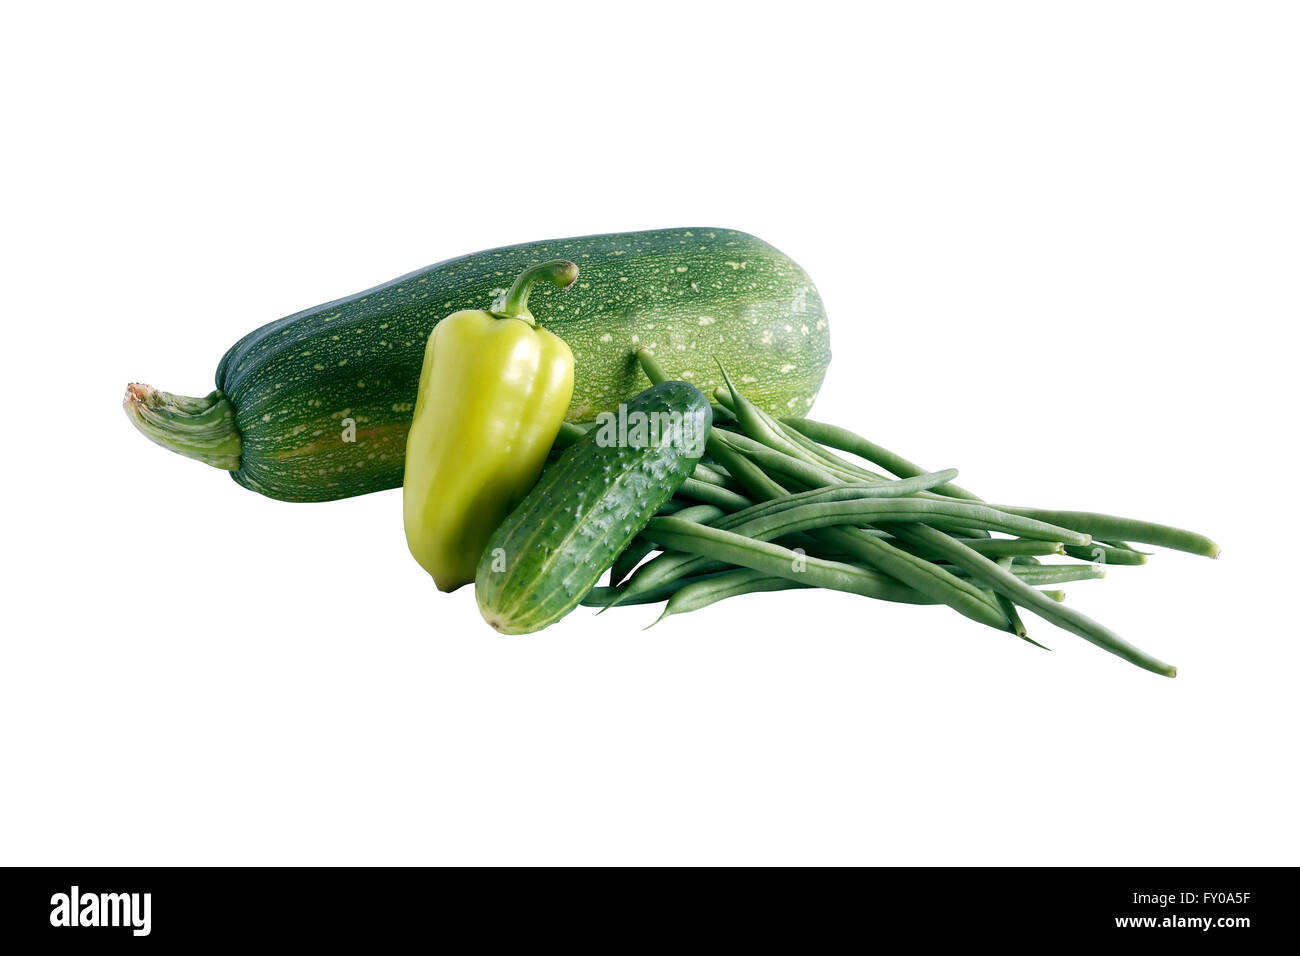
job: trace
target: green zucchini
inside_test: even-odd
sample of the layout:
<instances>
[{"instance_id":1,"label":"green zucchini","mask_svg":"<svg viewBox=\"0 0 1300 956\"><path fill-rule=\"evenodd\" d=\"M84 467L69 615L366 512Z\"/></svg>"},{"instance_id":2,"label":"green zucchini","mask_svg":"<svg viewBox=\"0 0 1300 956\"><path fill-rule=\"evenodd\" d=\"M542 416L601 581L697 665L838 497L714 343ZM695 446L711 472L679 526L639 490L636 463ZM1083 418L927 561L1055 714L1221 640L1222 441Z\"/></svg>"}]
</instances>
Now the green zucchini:
<instances>
[{"instance_id":1,"label":"green zucchini","mask_svg":"<svg viewBox=\"0 0 1300 956\"><path fill-rule=\"evenodd\" d=\"M563 453L559 460L545 470L529 494L495 531L480 559L475 582L476 599L484 619L501 633L532 633L555 623L578 604L631 541L692 472L704 452L713 418L707 397L692 385L666 380L626 402L617 417L628 426L614 429L607 417ZM650 424L657 416L680 422L671 440L656 440Z\"/></svg>"},{"instance_id":2,"label":"green zucchini","mask_svg":"<svg viewBox=\"0 0 1300 956\"><path fill-rule=\"evenodd\" d=\"M709 394L722 383L716 358L737 375L755 404L778 416L803 416L814 401L829 361L829 335L822 303L811 280L796 263L755 237L731 230L695 228L602 235L508 246L442 262L367 291L291 315L248 334L224 355L216 372L216 390L205 398L178 396L141 385L131 385L123 404L136 427L168 449L230 471L239 484L274 498L291 501L331 500L401 486L407 429L412 415L425 343L435 322L455 310L486 307L520 269L557 256L578 262L582 275L569 294L539 288L529 303L536 318L570 345L577 364L569 421L588 421L638 392L647 383L632 355L639 346L672 358L679 375Z\"/></svg>"}]
</instances>

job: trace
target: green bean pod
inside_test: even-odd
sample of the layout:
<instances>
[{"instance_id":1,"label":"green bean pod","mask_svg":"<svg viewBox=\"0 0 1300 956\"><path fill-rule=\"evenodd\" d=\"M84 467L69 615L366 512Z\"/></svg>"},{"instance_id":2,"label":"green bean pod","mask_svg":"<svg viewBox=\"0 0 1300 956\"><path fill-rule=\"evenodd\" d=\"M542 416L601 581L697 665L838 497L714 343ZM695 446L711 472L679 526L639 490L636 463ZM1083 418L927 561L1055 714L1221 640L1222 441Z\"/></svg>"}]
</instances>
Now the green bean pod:
<instances>
[{"instance_id":1,"label":"green bean pod","mask_svg":"<svg viewBox=\"0 0 1300 956\"><path fill-rule=\"evenodd\" d=\"M1024 582L1019 577L952 538L921 525L897 525L886 529L901 537L911 537L939 550L943 557L971 573L972 578L1003 594L1020 606L1033 611L1043 618L1136 665L1152 672L1171 677L1176 676L1176 668L1157 659L1129 643L1105 626L1070 608L1059 604ZM654 520L672 521L672 517Z\"/></svg>"},{"instance_id":2,"label":"green bean pod","mask_svg":"<svg viewBox=\"0 0 1300 956\"><path fill-rule=\"evenodd\" d=\"M1116 538L1182 551L1211 558L1218 558L1220 547L1205 536L1175 527L1098 513L1030 508L996 505L999 510L1053 523L1058 523L1087 533L1096 538L1108 540Z\"/></svg>"},{"instance_id":3,"label":"green bean pod","mask_svg":"<svg viewBox=\"0 0 1300 956\"><path fill-rule=\"evenodd\" d=\"M647 529L656 540L668 547L759 571L767 575L782 577L811 586L843 591L883 600L915 604L936 603L912 589L880 573L853 565L828 561L796 553L773 543L758 541L743 536L671 517L651 519Z\"/></svg>"},{"instance_id":4,"label":"green bean pod","mask_svg":"<svg viewBox=\"0 0 1300 956\"><path fill-rule=\"evenodd\" d=\"M770 575L748 568L735 569L699 579L691 579L671 595L656 623L671 615L694 611L729 598L750 593L809 588L811 584L780 576Z\"/></svg>"},{"instance_id":5,"label":"green bean pod","mask_svg":"<svg viewBox=\"0 0 1300 956\"><path fill-rule=\"evenodd\" d=\"M784 418L784 422L814 441L826 446L851 453L872 463L901 478L911 477L925 472L925 469L890 451L846 429L805 418ZM944 487L936 489L937 493L965 499L977 499L976 495L956 485L950 483Z\"/></svg>"}]
</instances>

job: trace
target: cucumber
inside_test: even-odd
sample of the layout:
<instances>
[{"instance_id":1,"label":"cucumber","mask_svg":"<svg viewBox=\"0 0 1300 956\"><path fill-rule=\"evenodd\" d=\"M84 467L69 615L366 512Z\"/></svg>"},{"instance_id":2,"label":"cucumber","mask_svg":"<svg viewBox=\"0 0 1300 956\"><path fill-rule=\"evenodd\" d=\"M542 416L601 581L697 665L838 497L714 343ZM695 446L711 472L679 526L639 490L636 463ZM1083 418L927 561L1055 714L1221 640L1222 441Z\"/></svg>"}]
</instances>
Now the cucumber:
<instances>
[{"instance_id":1,"label":"cucumber","mask_svg":"<svg viewBox=\"0 0 1300 956\"><path fill-rule=\"evenodd\" d=\"M476 596L483 618L501 633L530 633L545 628L575 608L622 551L689 476L703 454L713 418L708 400L698 389L680 381L666 381L652 387L626 403L617 418L629 427L615 435L607 418L570 446L494 533L480 559L476 577ZM656 442L634 430L635 422L647 422L657 413L687 424L676 432L677 440Z\"/></svg>"},{"instance_id":2,"label":"cucumber","mask_svg":"<svg viewBox=\"0 0 1300 956\"><path fill-rule=\"evenodd\" d=\"M709 394L721 383L717 358L747 387L747 396L770 414L803 416L814 401L829 361L829 335L822 303L810 279L793 261L755 237L731 230L695 228L602 235L508 246L442 262L361 293L291 315L248 334L224 355L216 374L217 390L205 398L177 396L142 385L130 385L124 405L134 424L151 439L169 449L228 470L240 485L287 502L331 500L401 486L406 436L414 405L425 342L436 321L461 308L486 308L519 270L557 256L578 262L581 277L568 294L538 288L529 304L536 318L570 345L576 360L575 389L568 420L589 421L647 385L632 354L641 346L671 359L680 376Z\"/></svg>"}]
</instances>

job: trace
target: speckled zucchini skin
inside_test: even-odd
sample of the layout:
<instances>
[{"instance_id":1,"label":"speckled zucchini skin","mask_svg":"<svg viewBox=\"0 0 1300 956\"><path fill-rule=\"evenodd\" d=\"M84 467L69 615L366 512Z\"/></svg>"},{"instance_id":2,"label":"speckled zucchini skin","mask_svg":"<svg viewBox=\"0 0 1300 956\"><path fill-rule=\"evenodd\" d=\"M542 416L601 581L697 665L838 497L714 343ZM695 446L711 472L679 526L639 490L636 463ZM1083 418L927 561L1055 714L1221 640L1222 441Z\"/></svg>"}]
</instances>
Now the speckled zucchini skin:
<instances>
[{"instance_id":1,"label":"speckled zucchini skin","mask_svg":"<svg viewBox=\"0 0 1300 956\"><path fill-rule=\"evenodd\" d=\"M401 486L406 436L413 409L425 343L435 322L458 309L486 308L520 270L548 259L569 258L580 266L579 282L566 295L550 288L535 290L529 304L538 321L569 343L576 361L575 390L568 420L583 422L637 393L646 383L632 354L639 345L651 349L671 372L709 393L722 383L715 359L720 359L754 402L773 414L804 415L816 396L829 361L829 335L823 305L811 280L792 260L754 236L731 230L692 228L603 235L508 246L446 261L361 293L288 316L246 335L223 357L216 374L217 387L233 405L242 442L240 468L231 474L240 485L289 502L330 500ZM344 441L344 420L354 421L355 442Z\"/></svg>"},{"instance_id":2,"label":"speckled zucchini skin","mask_svg":"<svg viewBox=\"0 0 1300 956\"><path fill-rule=\"evenodd\" d=\"M527 496L496 530L480 559L474 588L483 619L504 634L530 633L545 628L572 610L661 506L672 497L704 453L712 419L710 404L699 390L683 382L669 381L652 387L626 402L629 419L637 413L672 412L691 417L696 426L683 434L690 441L639 445L601 445L599 426L568 448L544 473Z\"/></svg>"}]
</instances>

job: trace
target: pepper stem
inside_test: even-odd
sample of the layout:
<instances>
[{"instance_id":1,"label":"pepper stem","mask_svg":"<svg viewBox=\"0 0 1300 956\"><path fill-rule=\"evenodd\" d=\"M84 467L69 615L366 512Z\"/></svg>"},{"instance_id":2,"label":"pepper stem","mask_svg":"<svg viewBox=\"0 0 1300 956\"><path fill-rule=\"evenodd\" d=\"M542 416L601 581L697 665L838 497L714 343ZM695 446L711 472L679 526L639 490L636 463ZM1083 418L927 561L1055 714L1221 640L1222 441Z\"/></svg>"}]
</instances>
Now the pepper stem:
<instances>
[{"instance_id":1,"label":"pepper stem","mask_svg":"<svg viewBox=\"0 0 1300 956\"><path fill-rule=\"evenodd\" d=\"M520 274L506 292L494 302L489 311L498 318L512 318L524 321L531 325L537 325L527 305L529 295L535 282L544 280L566 291L577 279L579 270L577 265L568 260L553 260L531 267Z\"/></svg>"}]
</instances>

